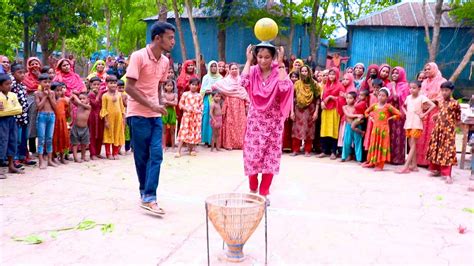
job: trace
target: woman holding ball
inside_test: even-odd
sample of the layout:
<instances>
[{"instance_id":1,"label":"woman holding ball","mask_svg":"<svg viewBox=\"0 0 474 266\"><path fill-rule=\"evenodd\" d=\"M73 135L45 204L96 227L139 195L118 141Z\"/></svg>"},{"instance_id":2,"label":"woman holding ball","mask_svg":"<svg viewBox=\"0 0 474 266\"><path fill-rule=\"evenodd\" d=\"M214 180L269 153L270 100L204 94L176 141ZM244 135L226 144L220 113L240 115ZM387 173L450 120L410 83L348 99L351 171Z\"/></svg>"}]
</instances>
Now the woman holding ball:
<instances>
[{"instance_id":1,"label":"woman holding ball","mask_svg":"<svg viewBox=\"0 0 474 266\"><path fill-rule=\"evenodd\" d=\"M279 48L277 54L277 49L267 41L254 47L248 46L246 52L246 63L242 73L241 81L241 85L246 88L250 99L250 105L244 141L244 150L243 150L245 174L249 177L249 185L251 193L258 193L266 198L269 193L269 189L274 175L279 173L281 154L282 156L282 141L283 123L288 116L293 104L293 85L286 72L285 66L283 61L284 51L283 47ZM254 57L256 57L257 65L251 66ZM262 174L260 184L258 180L258 174ZM267 197L267 204L270 204Z\"/></svg>"}]
</instances>

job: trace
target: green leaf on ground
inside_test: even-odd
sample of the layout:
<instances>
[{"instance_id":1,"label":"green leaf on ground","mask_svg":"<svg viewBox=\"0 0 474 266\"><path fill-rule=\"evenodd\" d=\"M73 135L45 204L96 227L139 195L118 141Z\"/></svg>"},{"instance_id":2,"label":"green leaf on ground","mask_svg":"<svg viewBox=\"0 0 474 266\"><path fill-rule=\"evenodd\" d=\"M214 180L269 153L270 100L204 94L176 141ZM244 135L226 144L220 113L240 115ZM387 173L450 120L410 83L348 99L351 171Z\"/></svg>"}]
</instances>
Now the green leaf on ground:
<instances>
[{"instance_id":1,"label":"green leaf on ground","mask_svg":"<svg viewBox=\"0 0 474 266\"><path fill-rule=\"evenodd\" d=\"M13 240L26 243L29 244L41 244L43 241L41 237L36 235L31 235L21 238L15 238L14 236Z\"/></svg>"},{"instance_id":2,"label":"green leaf on ground","mask_svg":"<svg viewBox=\"0 0 474 266\"><path fill-rule=\"evenodd\" d=\"M95 221L89 220L84 220L77 225L76 229L79 230L88 230L92 229L97 225Z\"/></svg>"},{"instance_id":3,"label":"green leaf on ground","mask_svg":"<svg viewBox=\"0 0 474 266\"><path fill-rule=\"evenodd\" d=\"M103 226L102 224L101 230L103 234L110 233L114 231L114 226L115 228L114 224L104 224Z\"/></svg>"},{"instance_id":4,"label":"green leaf on ground","mask_svg":"<svg viewBox=\"0 0 474 266\"><path fill-rule=\"evenodd\" d=\"M463 208L463 211L468 212L474 214L474 208Z\"/></svg>"},{"instance_id":5,"label":"green leaf on ground","mask_svg":"<svg viewBox=\"0 0 474 266\"><path fill-rule=\"evenodd\" d=\"M443 200L443 196L438 195L437 197L436 195L436 200L440 201Z\"/></svg>"}]
</instances>

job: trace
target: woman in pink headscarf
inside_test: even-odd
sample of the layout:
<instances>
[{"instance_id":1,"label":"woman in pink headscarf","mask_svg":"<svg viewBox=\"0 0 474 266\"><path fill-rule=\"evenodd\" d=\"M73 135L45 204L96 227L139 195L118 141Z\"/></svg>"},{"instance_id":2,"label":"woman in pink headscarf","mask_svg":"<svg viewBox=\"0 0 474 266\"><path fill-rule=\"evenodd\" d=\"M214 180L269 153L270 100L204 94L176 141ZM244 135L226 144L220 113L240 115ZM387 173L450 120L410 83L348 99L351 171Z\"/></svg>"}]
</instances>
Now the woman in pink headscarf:
<instances>
[{"instance_id":1,"label":"woman in pink headscarf","mask_svg":"<svg viewBox=\"0 0 474 266\"><path fill-rule=\"evenodd\" d=\"M250 45L247 47L246 54L247 60L242 74L241 81L242 86L246 88L248 92L250 100L250 106L247 121L247 125L244 140L244 164L245 174L249 176L249 182L250 192L256 193L259 188L259 194L266 197L269 193L269 189L274 175L279 173L280 167L280 161L282 153L282 137L284 121L289 115L293 102L293 85L287 74L283 60L284 52L283 46L279 48L278 55L278 61L273 61L277 55L276 47L263 43L256 46L254 51ZM256 57L257 65L251 66L254 56ZM259 186L258 177L259 172L263 175Z\"/></svg>"},{"instance_id":2,"label":"woman in pink headscarf","mask_svg":"<svg viewBox=\"0 0 474 266\"><path fill-rule=\"evenodd\" d=\"M30 57L27 61L26 65L27 71L24 78L22 82L27 88L27 102L29 107L28 112L28 118L30 122L28 130L29 130L29 151L32 153L36 153L36 142L35 138L37 137L36 122L37 112L37 108L35 100L35 93L38 89L39 85L38 77L41 72L42 64L39 58L35 57Z\"/></svg>"},{"instance_id":3,"label":"woman in pink headscarf","mask_svg":"<svg viewBox=\"0 0 474 266\"><path fill-rule=\"evenodd\" d=\"M226 97L222 108L223 115L222 136L222 146L226 149L230 150L235 149L242 149L245 130L247 122L246 111L246 107L249 103L249 99L247 91L240 84L241 81L239 73L239 69L236 63L231 63L229 66L230 73L224 78L216 82L212 87L213 89L218 91Z\"/></svg>"},{"instance_id":4,"label":"woman in pink headscarf","mask_svg":"<svg viewBox=\"0 0 474 266\"><path fill-rule=\"evenodd\" d=\"M426 64L424 68L424 72L426 77L422 83L422 92L433 102L437 105L442 98L440 91L440 87L442 83L446 81L446 79L442 77L442 75L436 63L431 62ZM417 142L417 161L418 165L423 166L428 166L429 162L427 161L426 156L429 145L430 137L435 125L434 117L438 112L438 108L436 108L426 116L423 121L423 130L421 135Z\"/></svg>"},{"instance_id":5,"label":"woman in pink headscarf","mask_svg":"<svg viewBox=\"0 0 474 266\"><path fill-rule=\"evenodd\" d=\"M403 113L400 119L394 120L389 121L390 131L391 164L402 165L405 161L405 142L406 140L404 126L405 120L405 116ZM398 66L393 69L391 75L392 81L387 86L390 91L391 91L391 95L388 100L390 104L398 110L400 110L410 92L409 89L409 84L406 78L406 73L404 68Z\"/></svg>"},{"instance_id":6,"label":"woman in pink headscarf","mask_svg":"<svg viewBox=\"0 0 474 266\"><path fill-rule=\"evenodd\" d=\"M62 58L64 59L59 60L56 69L56 75L53 81L63 82L66 86L66 91L65 96L69 97L73 94L78 94L86 91L86 87L80 76L77 73L73 72L71 67L72 65L69 59Z\"/></svg>"}]
</instances>

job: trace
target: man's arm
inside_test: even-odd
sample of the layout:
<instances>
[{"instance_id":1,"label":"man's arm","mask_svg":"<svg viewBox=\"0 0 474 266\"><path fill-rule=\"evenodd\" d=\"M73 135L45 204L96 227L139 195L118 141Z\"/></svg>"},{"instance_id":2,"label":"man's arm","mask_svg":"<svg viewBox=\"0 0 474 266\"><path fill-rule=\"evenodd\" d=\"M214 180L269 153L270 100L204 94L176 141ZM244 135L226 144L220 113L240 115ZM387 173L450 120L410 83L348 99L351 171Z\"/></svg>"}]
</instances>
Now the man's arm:
<instances>
[{"instance_id":1,"label":"man's arm","mask_svg":"<svg viewBox=\"0 0 474 266\"><path fill-rule=\"evenodd\" d=\"M158 103L159 104L155 104L151 102L140 92L136 89L136 82L138 81L132 78L127 78L126 86L125 90L129 97L133 98L136 101L144 106L145 106L151 109L152 111L163 114L166 114L166 108ZM161 98L161 93L159 89L158 92L158 97Z\"/></svg>"}]
</instances>

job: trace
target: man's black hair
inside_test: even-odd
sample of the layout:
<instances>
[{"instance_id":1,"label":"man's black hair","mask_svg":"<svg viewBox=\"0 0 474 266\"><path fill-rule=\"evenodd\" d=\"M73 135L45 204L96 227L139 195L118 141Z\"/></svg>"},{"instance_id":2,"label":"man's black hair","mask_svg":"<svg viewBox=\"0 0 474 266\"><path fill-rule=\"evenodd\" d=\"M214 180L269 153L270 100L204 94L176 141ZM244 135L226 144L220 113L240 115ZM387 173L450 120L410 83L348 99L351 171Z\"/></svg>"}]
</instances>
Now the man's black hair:
<instances>
[{"instance_id":1,"label":"man's black hair","mask_svg":"<svg viewBox=\"0 0 474 266\"><path fill-rule=\"evenodd\" d=\"M43 73L39 75L38 79L39 81L46 80L51 80L50 76L46 73Z\"/></svg>"},{"instance_id":2,"label":"man's black hair","mask_svg":"<svg viewBox=\"0 0 474 266\"><path fill-rule=\"evenodd\" d=\"M150 30L151 34L151 41L153 41L157 35L161 36L167 31L165 30L170 30L174 32L176 31L174 26L172 24L165 22L158 21L152 25Z\"/></svg>"},{"instance_id":3,"label":"man's black hair","mask_svg":"<svg viewBox=\"0 0 474 266\"><path fill-rule=\"evenodd\" d=\"M382 80L377 78L378 79L374 79L372 82L372 85L375 86L380 87L380 88L384 86L382 85L384 85Z\"/></svg>"}]
</instances>

